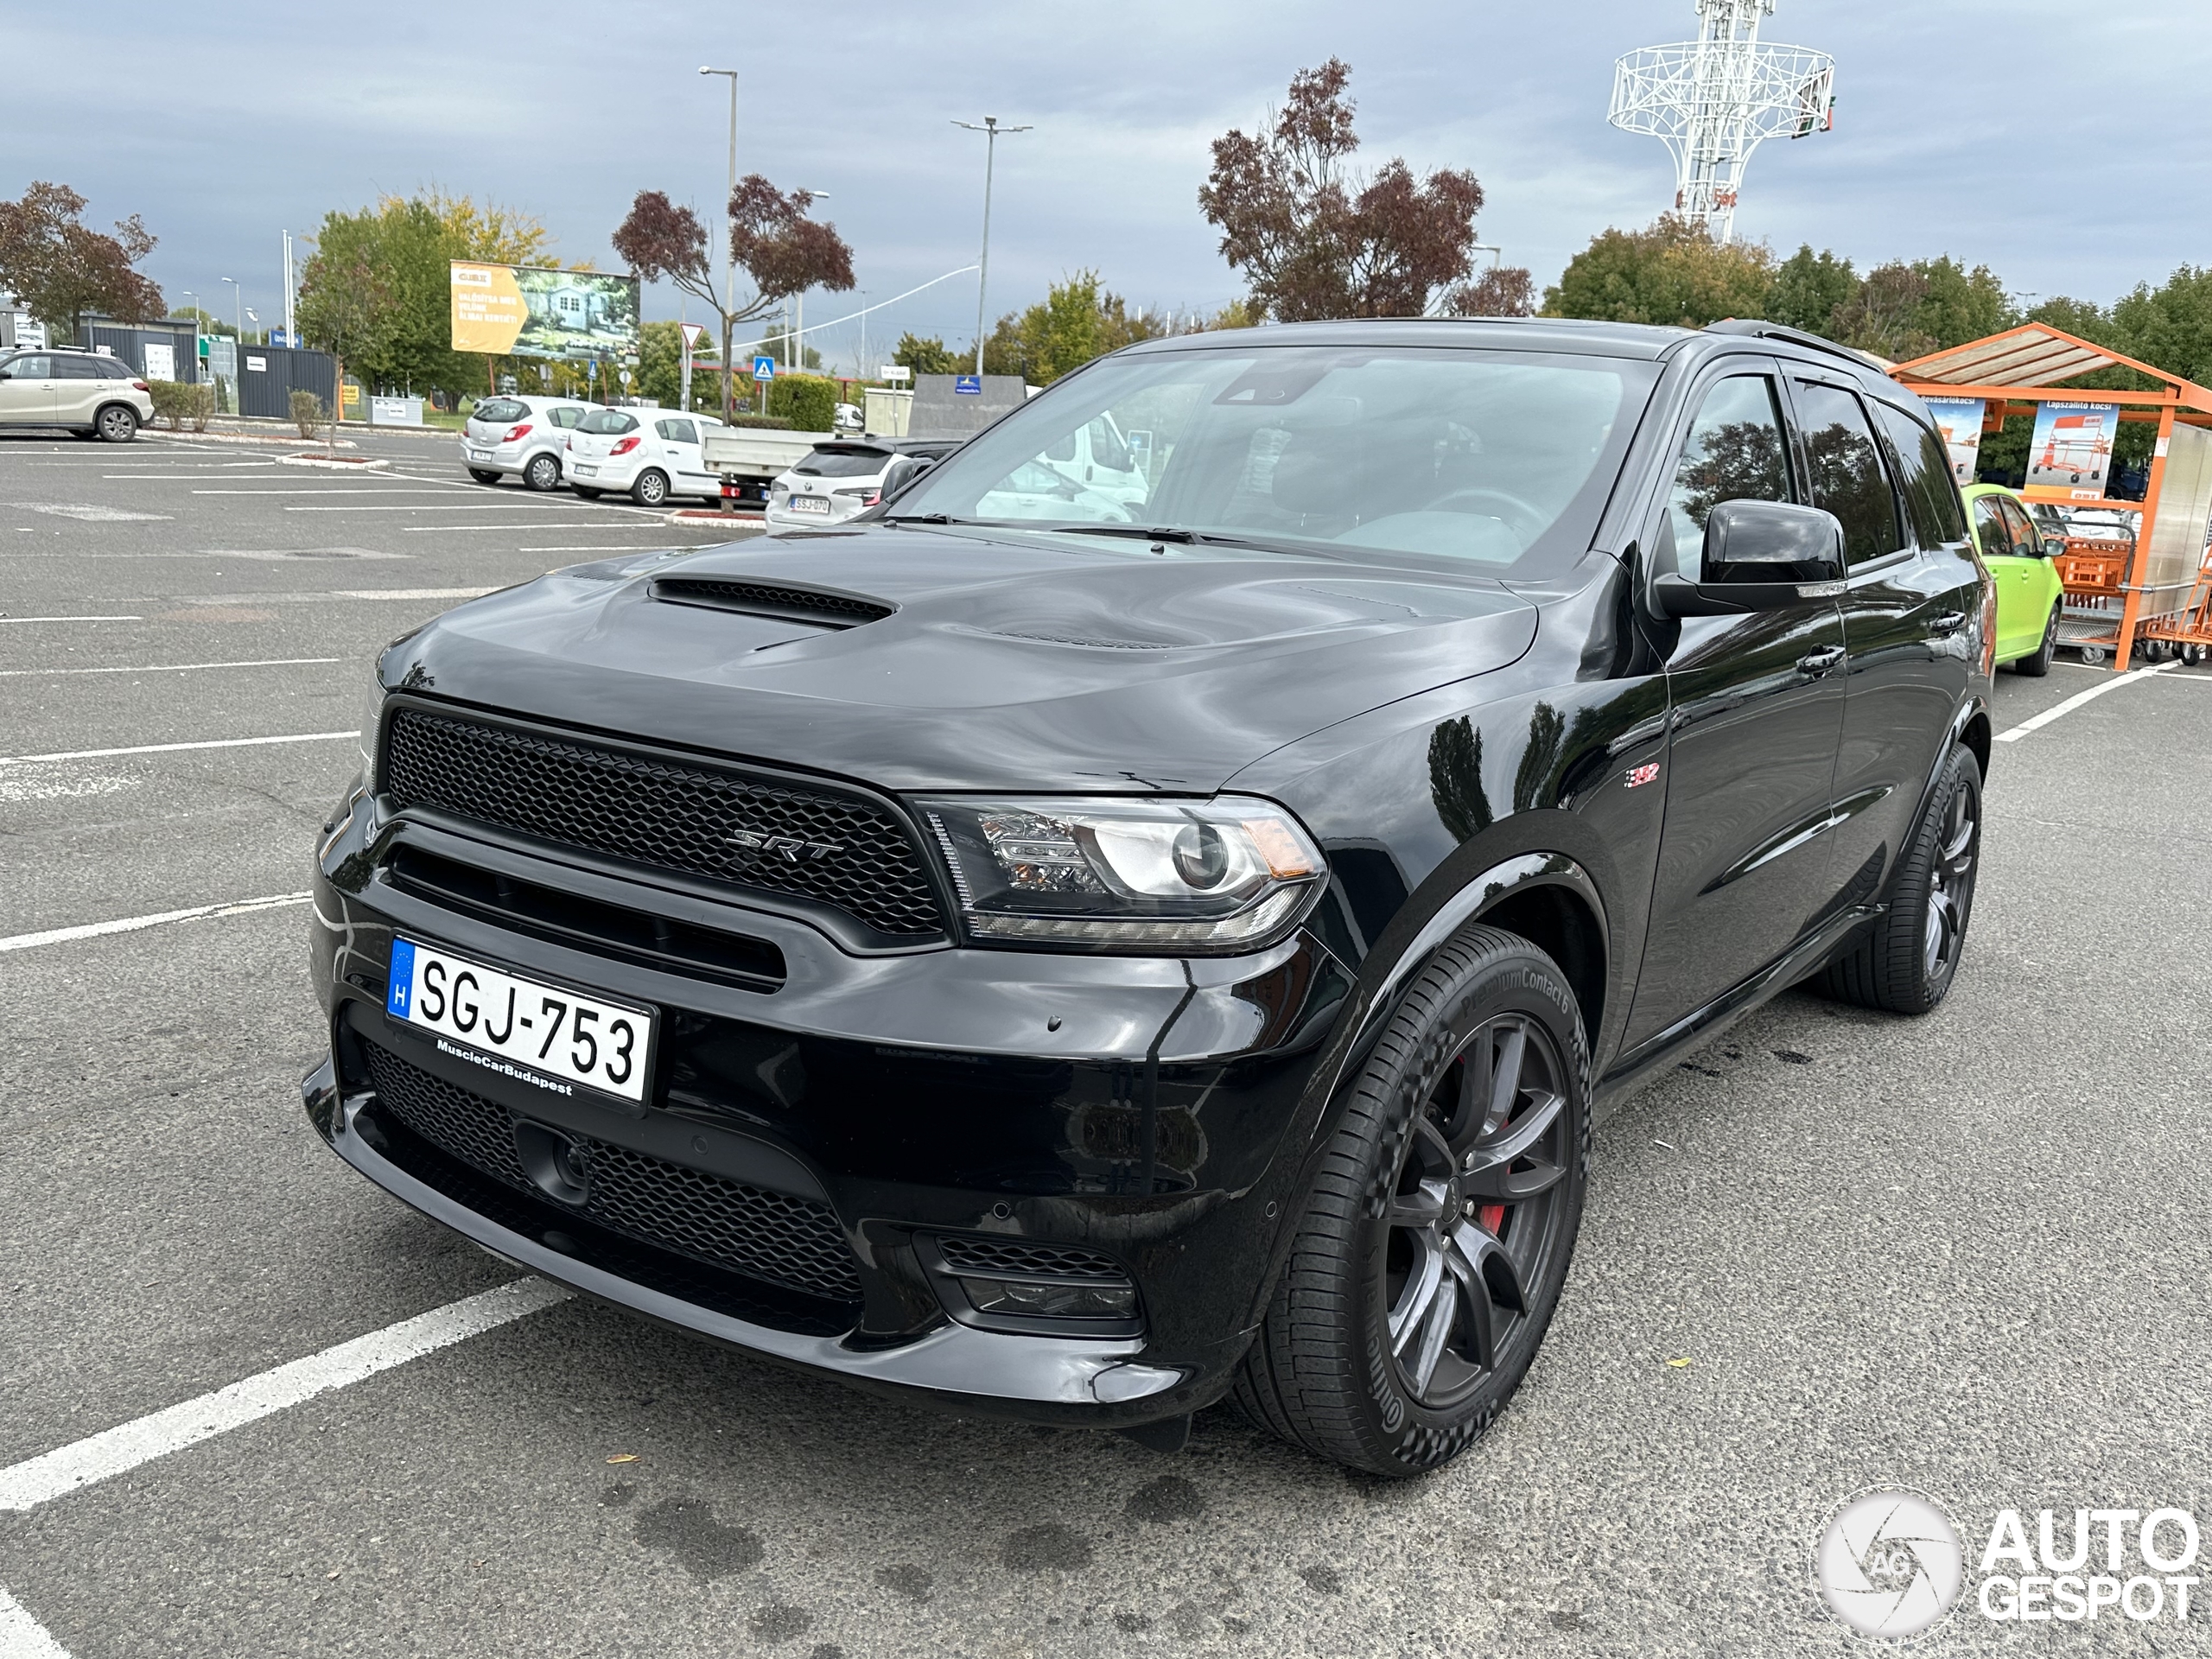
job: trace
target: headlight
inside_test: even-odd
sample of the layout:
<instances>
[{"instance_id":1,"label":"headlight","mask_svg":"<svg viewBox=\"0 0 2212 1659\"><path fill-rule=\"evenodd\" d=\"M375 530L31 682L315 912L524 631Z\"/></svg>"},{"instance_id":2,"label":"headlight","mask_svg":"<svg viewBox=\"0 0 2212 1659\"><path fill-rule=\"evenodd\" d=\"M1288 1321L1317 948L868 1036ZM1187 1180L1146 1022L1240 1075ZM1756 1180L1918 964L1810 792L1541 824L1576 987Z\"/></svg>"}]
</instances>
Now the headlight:
<instances>
[{"instance_id":1,"label":"headlight","mask_svg":"<svg viewBox=\"0 0 2212 1659\"><path fill-rule=\"evenodd\" d=\"M372 795L376 790L379 737L385 694L383 683L382 661L390 646L379 652L372 665L372 676L362 712L358 747L362 764L363 786Z\"/></svg>"},{"instance_id":2,"label":"headlight","mask_svg":"<svg viewBox=\"0 0 2212 1659\"><path fill-rule=\"evenodd\" d=\"M1294 926L1326 867L1309 836L1287 811L1266 800L1230 796L1204 802L1091 798L1023 798L926 801L920 804L949 860L969 932L982 941L1138 952L1224 952L1262 948Z\"/></svg>"}]
</instances>

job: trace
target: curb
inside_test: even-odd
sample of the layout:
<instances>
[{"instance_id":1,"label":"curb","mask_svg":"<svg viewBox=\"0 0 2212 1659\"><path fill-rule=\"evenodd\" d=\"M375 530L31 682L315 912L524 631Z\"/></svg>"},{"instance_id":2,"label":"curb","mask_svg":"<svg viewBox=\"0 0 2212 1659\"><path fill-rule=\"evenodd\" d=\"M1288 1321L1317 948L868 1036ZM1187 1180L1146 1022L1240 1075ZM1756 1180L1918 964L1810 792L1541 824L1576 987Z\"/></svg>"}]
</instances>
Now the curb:
<instances>
[{"instance_id":1,"label":"curb","mask_svg":"<svg viewBox=\"0 0 2212 1659\"><path fill-rule=\"evenodd\" d=\"M389 469L391 463L389 458L339 457L293 453L272 457L276 463L346 472L357 472Z\"/></svg>"},{"instance_id":2,"label":"curb","mask_svg":"<svg viewBox=\"0 0 2212 1659\"><path fill-rule=\"evenodd\" d=\"M156 430L149 426L141 428L141 436L168 440L226 443L253 446L276 446L297 449L303 442L320 442L315 440L228 433ZM334 446L342 448L354 448L359 447L351 441L340 438Z\"/></svg>"}]
</instances>

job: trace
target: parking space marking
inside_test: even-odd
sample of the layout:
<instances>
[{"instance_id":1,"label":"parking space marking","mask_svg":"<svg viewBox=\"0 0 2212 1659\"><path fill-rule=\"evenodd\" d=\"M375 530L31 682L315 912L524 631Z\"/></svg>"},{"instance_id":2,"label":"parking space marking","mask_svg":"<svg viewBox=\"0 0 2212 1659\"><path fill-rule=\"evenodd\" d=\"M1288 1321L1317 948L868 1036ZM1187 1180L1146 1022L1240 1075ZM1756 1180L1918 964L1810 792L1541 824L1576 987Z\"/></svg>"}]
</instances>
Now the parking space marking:
<instances>
[{"instance_id":1,"label":"parking space marking","mask_svg":"<svg viewBox=\"0 0 2212 1659\"><path fill-rule=\"evenodd\" d=\"M1997 741L2013 742L2118 688L2164 672L2174 664L2162 664L2111 677L2102 683L2075 694L1995 737Z\"/></svg>"},{"instance_id":2,"label":"parking space marking","mask_svg":"<svg viewBox=\"0 0 2212 1659\"><path fill-rule=\"evenodd\" d=\"M500 590L493 587L449 588L403 588L355 590L334 590L331 596L362 600L389 600L424 601L445 599L463 600L484 596Z\"/></svg>"},{"instance_id":3,"label":"parking space marking","mask_svg":"<svg viewBox=\"0 0 2212 1659\"><path fill-rule=\"evenodd\" d=\"M23 624L45 623L139 621L144 619L137 615L98 615L11 617L0 615L0 624L13 623Z\"/></svg>"},{"instance_id":4,"label":"parking space marking","mask_svg":"<svg viewBox=\"0 0 2212 1659\"><path fill-rule=\"evenodd\" d=\"M275 666L330 664L346 659L334 658L263 659L207 663L115 667L86 667L29 670L0 671L0 677L8 677L198 671L210 670L246 669Z\"/></svg>"},{"instance_id":5,"label":"parking space marking","mask_svg":"<svg viewBox=\"0 0 2212 1659\"><path fill-rule=\"evenodd\" d=\"M359 734L356 729L348 731L180 742L0 757L0 765L30 764L139 754L279 745L340 740L358 741Z\"/></svg>"},{"instance_id":6,"label":"parking space marking","mask_svg":"<svg viewBox=\"0 0 2212 1659\"><path fill-rule=\"evenodd\" d=\"M0 1471L0 1510L25 1511L156 1459L569 1300L573 1293L541 1278L523 1277L126 1423Z\"/></svg>"},{"instance_id":7,"label":"parking space marking","mask_svg":"<svg viewBox=\"0 0 2212 1659\"><path fill-rule=\"evenodd\" d=\"M302 488L276 489L196 489L190 493L197 496L257 497L389 494L400 493L422 494L442 494L438 489L375 486L365 488L329 486Z\"/></svg>"},{"instance_id":8,"label":"parking space marking","mask_svg":"<svg viewBox=\"0 0 2212 1659\"><path fill-rule=\"evenodd\" d=\"M71 1659L67 1651L4 1588L0 1586L0 1659Z\"/></svg>"},{"instance_id":9,"label":"parking space marking","mask_svg":"<svg viewBox=\"0 0 2212 1659\"><path fill-rule=\"evenodd\" d=\"M137 931L187 920L222 918L306 903L311 896L306 892L205 906L126 918L0 938L0 953Z\"/></svg>"}]
</instances>

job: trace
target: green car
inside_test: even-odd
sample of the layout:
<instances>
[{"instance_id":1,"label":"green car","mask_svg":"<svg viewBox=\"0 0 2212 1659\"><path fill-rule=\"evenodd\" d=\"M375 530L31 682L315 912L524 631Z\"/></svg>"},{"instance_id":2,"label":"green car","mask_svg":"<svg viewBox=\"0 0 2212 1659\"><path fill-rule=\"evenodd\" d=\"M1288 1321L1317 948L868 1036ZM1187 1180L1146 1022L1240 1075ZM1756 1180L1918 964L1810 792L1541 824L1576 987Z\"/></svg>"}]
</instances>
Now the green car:
<instances>
[{"instance_id":1,"label":"green car","mask_svg":"<svg viewBox=\"0 0 2212 1659\"><path fill-rule=\"evenodd\" d=\"M2038 523L2037 509L2012 490L2000 485L1974 484L1962 489L1975 543L1994 581L1998 601L1996 663L2012 663L2018 672L2036 677L2048 674L2057 643L2063 586L2049 555L2063 549L2062 531Z\"/></svg>"}]
</instances>

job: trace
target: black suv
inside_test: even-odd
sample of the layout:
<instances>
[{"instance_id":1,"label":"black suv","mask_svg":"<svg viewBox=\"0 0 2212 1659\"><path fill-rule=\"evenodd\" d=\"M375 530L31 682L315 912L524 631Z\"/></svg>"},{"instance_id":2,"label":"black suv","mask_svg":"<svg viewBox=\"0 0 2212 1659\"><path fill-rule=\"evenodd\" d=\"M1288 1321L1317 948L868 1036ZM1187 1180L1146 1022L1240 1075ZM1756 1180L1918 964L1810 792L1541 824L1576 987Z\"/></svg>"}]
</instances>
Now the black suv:
<instances>
[{"instance_id":1,"label":"black suv","mask_svg":"<svg viewBox=\"0 0 2212 1659\"><path fill-rule=\"evenodd\" d=\"M342 1159L419 1210L531 1269L652 1317L861 1385L1177 1446L1194 1410L1222 1398L1314 1452L1390 1475L1433 1468L1478 1436L1527 1370L1559 1299L1582 1211L1592 1117L1784 986L1912 1014L1940 1001L1956 968L1974 892L1994 601L1923 406L1856 355L1762 323L1684 330L1535 321L1298 324L1143 344L1065 377L850 527L580 566L457 608L383 652L363 737L365 770L319 845L312 956L334 1047L303 1084L308 1116ZM1103 415L1144 459L1145 499L1027 487L1038 457Z\"/></svg>"}]
</instances>

